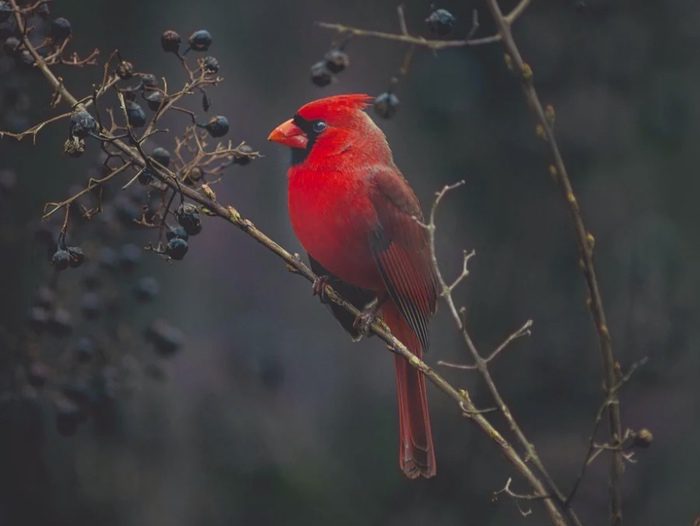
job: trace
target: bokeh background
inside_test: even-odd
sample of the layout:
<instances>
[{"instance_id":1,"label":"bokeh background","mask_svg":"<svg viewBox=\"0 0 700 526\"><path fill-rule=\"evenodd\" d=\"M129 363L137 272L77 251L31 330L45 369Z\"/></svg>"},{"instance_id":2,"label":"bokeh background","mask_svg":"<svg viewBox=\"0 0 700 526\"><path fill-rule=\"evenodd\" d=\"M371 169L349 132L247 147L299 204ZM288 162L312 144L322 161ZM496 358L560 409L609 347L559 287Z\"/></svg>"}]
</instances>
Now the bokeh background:
<instances>
[{"instance_id":1,"label":"bokeh background","mask_svg":"<svg viewBox=\"0 0 700 526\"><path fill-rule=\"evenodd\" d=\"M97 160L92 152L76 162L61 153L66 128L61 124L43 131L37 145L0 140L0 168L15 171L18 181L12 190L0 190L0 525L212 525L235 524L286 525L482 525L543 524L540 506L524 520L512 500L490 498L512 474L499 454L440 392L430 389L439 474L434 480L407 481L398 471L395 395L391 357L375 339L353 345L312 294L308 283L288 273L280 261L221 220L207 220L184 261L172 265L146 252L132 272L111 275L109 291L127 290L97 322L83 321L78 308L86 266L55 277L35 233L43 203L67 197L72 186L83 183ZM514 31L544 101L557 107L557 135L596 244L596 259L617 355L624 368L646 356L650 359L621 393L625 426L652 429L655 443L627 467L624 482L626 524L688 526L700 512L699 326L698 151L700 92L700 4L693 0L646 2L595 0L551 2L535 1ZM470 278L457 295L479 347L486 352L527 319L534 319L533 336L516 344L494 364L494 375L513 411L561 486L570 489L579 468L601 394L600 362L567 211L546 170L548 159L518 86L505 67L501 46L417 53L410 73L396 88L402 106L393 120L381 121L398 163L426 205L440 186L466 177L467 185L449 198L439 217L440 251L446 272L459 271L462 248L477 249ZM342 92L383 92L405 49L393 43L358 39L348 45L352 65L327 89L310 83L308 67L324 55L335 35L314 26L319 19L396 32L396 2L306 0L243 2L100 1L56 0L52 11L72 20L77 51L118 49L141 70L180 79L177 63L159 49L162 30L210 29L226 83L211 92L214 110L231 118L231 139L248 141L265 156L248 166L230 168L216 190L220 201L234 203L283 246L301 251L287 221L285 175L289 153L264 141L269 131L307 100ZM118 363L106 371L116 378L99 412L69 438L57 433L51 393L21 386L28 355L65 365L80 334L104 331ZM0 128L21 128L47 115L50 92L38 73L10 68L2 58ZM37 290L48 283L57 286L58 302L75 315L72 335L32 337L26 321ZM575 504L585 524L603 524L607 515L607 461L597 460L581 488ZM183 350L166 359L140 339L144 327L161 317L185 333ZM128 227L101 236L87 226L71 234L89 253L154 240ZM433 324L431 360L466 361L466 355L443 308ZM468 31L473 7L480 10L483 36L494 29L481 1L439 3L459 17L458 37ZM138 308L127 292L142 275L158 279L161 293L153 303ZM469 387L480 406L491 404L476 374L445 370L455 384ZM76 94L87 95L100 70L60 71ZM405 1L409 29L424 34L429 1ZM527 488L516 477L515 490Z\"/></svg>"}]
</instances>

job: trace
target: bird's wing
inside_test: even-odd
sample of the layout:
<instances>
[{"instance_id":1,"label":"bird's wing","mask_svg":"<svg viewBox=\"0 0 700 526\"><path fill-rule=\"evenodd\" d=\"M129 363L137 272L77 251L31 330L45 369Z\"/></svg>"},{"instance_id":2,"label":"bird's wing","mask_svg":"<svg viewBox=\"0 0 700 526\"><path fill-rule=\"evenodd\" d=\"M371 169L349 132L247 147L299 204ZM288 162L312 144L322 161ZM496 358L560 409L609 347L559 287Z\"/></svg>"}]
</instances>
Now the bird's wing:
<instances>
[{"instance_id":1,"label":"bird's wing","mask_svg":"<svg viewBox=\"0 0 700 526\"><path fill-rule=\"evenodd\" d=\"M388 292L404 318L418 337L424 351L428 348L428 325L430 316L435 312L437 300L437 283L430 256L428 233L416 220L423 221L419 202L410 186L395 167L381 166L373 169L369 179L370 189L370 199L378 216L379 224L370 236L370 245L372 253Z\"/></svg>"}]
</instances>

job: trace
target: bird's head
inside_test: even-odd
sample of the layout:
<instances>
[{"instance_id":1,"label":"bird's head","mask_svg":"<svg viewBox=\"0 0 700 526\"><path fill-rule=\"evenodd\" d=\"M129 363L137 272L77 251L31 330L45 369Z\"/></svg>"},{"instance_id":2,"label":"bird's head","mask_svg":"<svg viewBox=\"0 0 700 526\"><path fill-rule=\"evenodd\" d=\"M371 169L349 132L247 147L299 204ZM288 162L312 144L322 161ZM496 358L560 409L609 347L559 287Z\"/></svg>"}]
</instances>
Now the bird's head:
<instances>
[{"instance_id":1,"label":"bird's head","mask_svg":"<svg viewBox=\"0 0 700 526\"><path fill-rule=\"evenodd\" d=\"M317 151L325 156L335 154L345 150L352 144L363 138L377 134L383 139L383 135L380 131L363 111L370 103L373 98L364 94L348 94L328 97L307 103L298 110L293 117L276 127L268 136L268 140L293 148L294 157L298 160L306 159L310 153Z\"/></svg>"}]
</instances>

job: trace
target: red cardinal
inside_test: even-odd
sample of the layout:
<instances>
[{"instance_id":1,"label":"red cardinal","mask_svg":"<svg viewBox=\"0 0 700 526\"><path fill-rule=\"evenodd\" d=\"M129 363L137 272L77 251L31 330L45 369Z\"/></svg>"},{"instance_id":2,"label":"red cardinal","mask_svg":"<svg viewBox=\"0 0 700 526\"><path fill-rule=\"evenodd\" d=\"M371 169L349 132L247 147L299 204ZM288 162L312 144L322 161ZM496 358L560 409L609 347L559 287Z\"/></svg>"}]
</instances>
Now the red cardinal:
<instances>
[{"instance_id":1,"label":"red cardinal","mask_svg":"<svg viewBox=\"0 0 700 526\"><path fill-rule=\"evenodd\" d=\"M429 252L427 233L413 218L422 218L419 200L396 166L384 135L363 110L372 99L363 93L329 97L311 102L301 107L293 117L273 130L267 139L292 148L292 165L288 172L288 202L291 221L296 234L309 255L312 268L367 316L357 321L337 306L331 305L336 318L357 339L366 329L368 319L377 309L394 335L420 358L428 346L428 322L436 307L437 289ZM408 478L431 477L437 472L424 377L397 354L395 361L399 410L400 440L399 460L402 471Z\"/></svg>"}]
</instances>

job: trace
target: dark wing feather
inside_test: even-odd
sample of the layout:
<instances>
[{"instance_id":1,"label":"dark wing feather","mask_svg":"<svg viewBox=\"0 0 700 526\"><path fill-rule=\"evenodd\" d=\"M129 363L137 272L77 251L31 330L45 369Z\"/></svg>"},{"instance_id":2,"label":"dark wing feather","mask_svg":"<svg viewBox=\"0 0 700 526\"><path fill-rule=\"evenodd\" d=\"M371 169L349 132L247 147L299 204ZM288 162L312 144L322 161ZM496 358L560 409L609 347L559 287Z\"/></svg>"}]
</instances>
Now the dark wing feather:
<instances>
[{"instance_id":1,"label":"dark wing feather","mask_svg":"<svg viewBox=\"0 0 700 526\"><path fill-rule=\"evenodd\" d=\"M317 276L328 276L328 284L344 298L355 306L358 310L362 311L365 306L373 300L376 296L373 292L354 286L343 281L329 272L317 261L308 255L311 269ZM352 338L356 340L362 337L354 327L355 317L343 308L331 301L329 305L334 316L338 320L345 330L351 334Z\"/></svg>"},{"instance_id":2,"label":"dark wing feather","mask_svg":"<svg viewBox=\"0 0 700 526\"><path fill-rule=\"evenodd\" d=\"M437 286L430 256L427 232L414 218L423 220L419 202L413 191L397 169L388 167L377 167L370 176L370 197L378 216L380 226L370 235L370 247L388 292L404 318L418 337L424 350L428 349L429 335L428 325L430 317L435 312L437 300Z\"/></svg>"}]
</instances>

